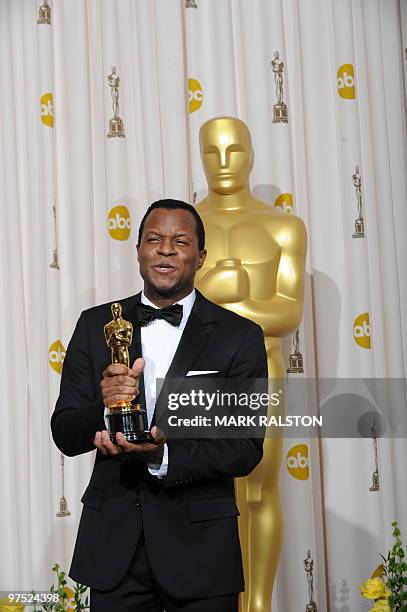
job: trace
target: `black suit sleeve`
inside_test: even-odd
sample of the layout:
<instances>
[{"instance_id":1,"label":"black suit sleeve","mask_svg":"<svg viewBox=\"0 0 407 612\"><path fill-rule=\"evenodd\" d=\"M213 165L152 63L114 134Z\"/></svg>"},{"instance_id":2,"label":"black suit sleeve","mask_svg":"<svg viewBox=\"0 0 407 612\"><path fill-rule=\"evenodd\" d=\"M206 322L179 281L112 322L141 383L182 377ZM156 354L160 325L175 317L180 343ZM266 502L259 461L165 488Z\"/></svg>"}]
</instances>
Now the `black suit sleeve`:
<instances>
[{"instance_id":1,"label":"black suit sleeve","mask_svg":"<svg viewBox=\"0 0 407 612\"><path fill-rule=\"evenodd\" d=\"M54 441L61 452L68 456L73 456L94 450L93 440L96 432L105 428L103 416L104 408L102 398L95 380L86 325L85 313L82 313L78 321L67 350L63 366L60 393L51 421L51 427Z\"/></svg>"},{"instance_id":2,"label":"black suit sleeve","mask_svg":"<svg viewBox=\"0 0 407 612\"><path fill-rule=\"evenodd\" d=\"M263 438L215 439L189 439L173 440L168 442L169 456L168 474L164 486L166 487L206 480L215 480L220 478L237 477L245 476L251 472L262 458L263 450ZM267 378L267 360L262 329L256 325L251 324L233 358L229 369L228 378L244 379Z\"/></svg>"}]
</instances>

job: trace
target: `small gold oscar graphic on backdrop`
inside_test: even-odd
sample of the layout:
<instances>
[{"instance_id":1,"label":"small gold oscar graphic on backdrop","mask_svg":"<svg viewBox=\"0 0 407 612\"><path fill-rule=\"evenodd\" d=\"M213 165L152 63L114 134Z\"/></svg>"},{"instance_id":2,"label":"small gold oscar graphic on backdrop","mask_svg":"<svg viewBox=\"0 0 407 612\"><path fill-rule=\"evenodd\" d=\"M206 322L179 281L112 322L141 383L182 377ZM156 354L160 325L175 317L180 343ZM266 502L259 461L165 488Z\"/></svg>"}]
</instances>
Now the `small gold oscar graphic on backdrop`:
<instances>
[{"instance_id":1,"label":"small gold oscar graphic on backdrop","mask_svg":"<svg viewBox=\"0 0 407 612\"><path fill-rule=\"evenodd\" d=\"M185 0L185 7L188 8L198 8L196 1L197 0Z\"/></svg>"},{"instance_id":2,"label":"small gold oscar graphic on backdrop","mask_svg":"<svg viewBox=\"0 0 407 612\"><path fill-rule=\"evenodd\" d=\"M52 269L60 269L58 258L57 234L56 210L56 207L55 202L53 206L54 228L54 243L55 247L53 251L52 261L51 262L49 267Z\"/></svg>"},{"instance_id":3,"label":"small gold oscar graphic on backdrop","mask_svg":"<svg viewBox=\"0 0 407 612\"><path fill-rule=\"evenodd\" d=\"M289 359L289 366L287 369L287 373L304 373L303 364L303 357L299 350L299 329L297 329L293 337L293 353L290 354Z\"/></svg>"},{"instance_id":4,"label":"small gold oscar graphic on backdrop","mask_svg":"<svg viewBox=\"0 0 407 612\"><path fill-rule=\"evenodd\" d=\"M279 58L279 52L275 50L274 54L274 58L271 62L272 72L273 70L276 89L277 102L273 108L273 123L288 123L288 110L286 105L283 100L283 80L284 64Z\"/></svg>"},{"instance_id":5,"label":"small gold oscar graphic on backdrop","mask_svg":"<svg viewBox=\"0 0 407 612\"><path fill-rule=\"evenodd\" d=\"M47 0L44 0L43 4L39 7L39 11L38 15L37 24L51 24L51 9L49 5Z\"/></svg>"},{"instance_id":6,"label":"small gold oscar graphic on backdrop","mask_svg":"<svg viewBox=\"0 0 407 612\"><path fill-rule=\"evenodd\" d=\"M119 95L120 77L116 73L116 66L113 66L111 74L107 77L109 85L111 89L112 104L113 110L113 118L109 122L109 131L107 135L108 138L115 137L125 137L123 122L119 115Z\"/></svg>"},{"instance_id":7,"label":"small gold oscar graphic on backdrop","mask_svg":"<svg viewBox=\"0 0 407 612\"><path fill-rule=\"evenodd\" d=\"M369 489L370 492L380 491L379 469L378 464L378 453L377 436L377 432L375 420L374 419L371 429L374 449L375 465L375 470L372 475L372 484Z\"/></svg>"},{"instance_id":8,"label":"small gold oscar graphic on backdrop","mask_svg":"<svg viewBox=\"0 0 407 612\"><path fill-rule=\"evenodd\" d=\"M355 168L355 172L352 176L353 183L355 187L356 191L357 202L358 212L358 217L355 221L355 231L351 238L365 238L364 229L364 221L362 215L362 201L361 180L361 176L359 172L359 168L358 164Z\"/></svg>"},{"instance_id":9,"label":"small gold oscar graphic on backdrop","mask_svg":"<svg viewBox=\"0 0 407 612\"><path fill-rule=\"evenodd\" d=\"M57 517L66 517L71 515L71 512L69 511L67 501L64 494L64 461L65 457L61 452L60 456L61 466L61 475L62 489L62 493L59 504L59 510L56 514Z\"/></svg>"},{"instance_id":10,"label":"small gold oscar graphic on backdrop","mask_svg":"<svg viewBox=\"0 0 407 612\"><path fill-rule=\"evenodd\" d=\"M303 562L304 566L307 576L308 590L309 602L306 606L305 612L317 612L317 606L314 600L313 577L313 560L311 556L310 550L308 550L306 559Z\"/></svg>"}]
</instances>

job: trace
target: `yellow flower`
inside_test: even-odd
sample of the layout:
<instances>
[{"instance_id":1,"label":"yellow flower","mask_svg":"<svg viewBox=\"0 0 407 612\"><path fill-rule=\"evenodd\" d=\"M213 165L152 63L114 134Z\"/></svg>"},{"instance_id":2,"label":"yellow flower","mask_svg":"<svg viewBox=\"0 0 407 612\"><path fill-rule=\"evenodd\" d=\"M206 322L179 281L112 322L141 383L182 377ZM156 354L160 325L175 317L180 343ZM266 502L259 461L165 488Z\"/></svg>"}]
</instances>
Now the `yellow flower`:
<instances>
[{"instance_id":1,"label":"yellow flower","mask_svg":"<svg viewBox=\"0 0 407 612\"><path fill-rule=\"evenodd\" d=\"M382 579L378 577L374 577L376 578L371 578L361 585L360 588L362 596L368 599L379 599L387 597L386 592L385 585Z\"/></svg>"},{"instance_id":2,"label":"yellow flower","mask_svg":"<svg viewBox=\"0 0 407 612\"><path fill-rule=\"evenodd\" d=\"M371 608L371 612L391 612L391 609L388 602L387 598L385 599L378 599L375 603L373 607Z\"/></svg>"}]
</instances>

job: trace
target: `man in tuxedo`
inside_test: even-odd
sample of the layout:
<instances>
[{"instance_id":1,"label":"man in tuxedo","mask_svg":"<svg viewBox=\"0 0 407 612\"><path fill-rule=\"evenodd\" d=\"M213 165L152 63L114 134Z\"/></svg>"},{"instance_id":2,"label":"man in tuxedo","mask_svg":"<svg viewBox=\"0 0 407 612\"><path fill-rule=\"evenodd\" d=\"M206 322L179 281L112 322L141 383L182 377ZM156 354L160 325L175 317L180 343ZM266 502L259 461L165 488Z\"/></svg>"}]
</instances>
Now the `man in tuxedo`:
<instances>
[{"instance_id":1,"label":"man in tuxedo","mask_svg":"<svg viewBox=\"0 0 407 612\"><path fill-rule=\"evenodd\" d=\"M161 200L151 205L141 222L137 250L144 291L121 301L123 318L133 323L134 333L130 353L132 367L110 363L110 353L102 330L111 317L110 303L82 311L66 353L59 396L51 422L54 441L62 453L72 456L97 449L95 464L89 485L82 498L83 508L70 576L91 588L91 609L96 612L140 611L237 612L238 595L244 588L233 478L247 476L262 458L262 438L167 439L154 423L160 397L156 398L156 378L180 379L197 373L237 380L267 378L267 365L262 331L258 325L207 300L194 287L195 272L202 266L206 256L204 226L193 206L177 200ZM146 408L153 441L145 444L131 444L119 432L113 444L104 423L104 406L115 406L117 402L135 399L140 395Z\"/></svg>"}]
</instances>

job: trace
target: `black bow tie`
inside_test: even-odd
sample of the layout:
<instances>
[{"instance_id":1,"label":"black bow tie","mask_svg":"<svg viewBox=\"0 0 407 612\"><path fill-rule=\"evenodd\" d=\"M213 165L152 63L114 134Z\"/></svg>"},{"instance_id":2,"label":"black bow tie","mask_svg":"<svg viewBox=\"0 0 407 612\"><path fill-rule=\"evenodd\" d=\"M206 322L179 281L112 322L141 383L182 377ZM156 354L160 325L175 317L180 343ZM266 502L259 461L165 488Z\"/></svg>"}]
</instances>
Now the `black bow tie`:
<instances>
[{"instance_id":1,"label":"black bow tie","mask_svg":"<svg viewBox=\"0 0 407 612\"><path fill-rule=\"evenodd\" d=\"M156 319L162 319L174 326L179 326L181 322L183 313L183 306L179 304L175 304L165 308L157 309L143 303L139 303L137 307L139 326L144 326Z\"/></svg>"}]
</instances>

